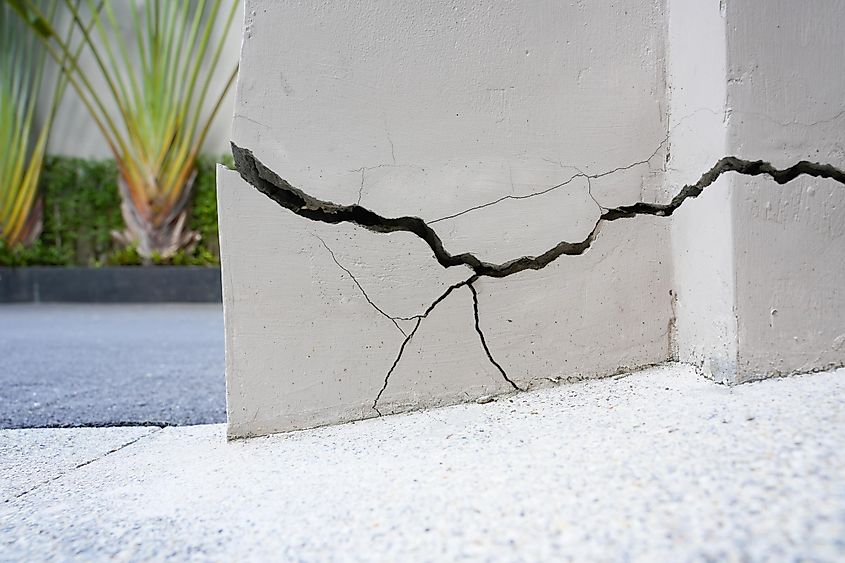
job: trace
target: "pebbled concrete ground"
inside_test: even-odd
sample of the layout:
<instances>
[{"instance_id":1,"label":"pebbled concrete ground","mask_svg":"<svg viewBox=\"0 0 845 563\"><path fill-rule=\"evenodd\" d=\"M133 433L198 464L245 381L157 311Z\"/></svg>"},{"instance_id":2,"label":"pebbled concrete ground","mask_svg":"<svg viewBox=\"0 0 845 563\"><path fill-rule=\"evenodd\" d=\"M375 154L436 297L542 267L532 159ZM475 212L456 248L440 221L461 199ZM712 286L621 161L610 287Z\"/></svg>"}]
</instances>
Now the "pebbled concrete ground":
<instances>
[{"instance_id":1,"label":"pebbled concrete ground","mask_svg":"<svg viewBox=\"0 0 845 563\"><path fill-rule=\"evenodd\" d=\"M143 429L97 429L0 432L0 460L13 448L15 461L3 465L0 481L26 478L29 492L0 503L0 560L293 560L315 561L478 560L629 560L684 561L841 560L845 554L845 370L759 382L728 389L702 379L685 366L669 365L619 378L573 384L514 396L483 405L470 404L276 436L226 443L222 425ZM61 460L88 441L101 451L92 462L41 463L46 459Z\"/></svg>"},{"instance_id":2,"label":"pebbled concrete ground","mask_svg":"<svg viewBox=\"0 0 845 563\"><path fill-rule=\"evenodd\" d=\"M221 304L184 305L77 305L0 305L0 428L131 425L136 424L199 424L225 421L224 340Z\"/></svg>"}]
</instances>

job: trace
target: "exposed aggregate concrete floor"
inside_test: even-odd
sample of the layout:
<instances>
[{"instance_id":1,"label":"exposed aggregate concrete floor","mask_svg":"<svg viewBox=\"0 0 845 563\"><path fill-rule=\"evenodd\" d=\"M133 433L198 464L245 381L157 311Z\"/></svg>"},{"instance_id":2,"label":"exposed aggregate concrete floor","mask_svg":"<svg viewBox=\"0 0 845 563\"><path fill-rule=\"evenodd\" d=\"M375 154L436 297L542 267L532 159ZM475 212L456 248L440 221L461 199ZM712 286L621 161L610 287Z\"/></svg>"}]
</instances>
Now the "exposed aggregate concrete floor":
<instances>
[{"instance_id":1,"label":"exposed aggregate concrete floor","mask_svg":"<svg viewBox=\"0 0 845 563\"><path fill-rule=\"evenodd\" d=\"M728 388L704 380L682 365L667 365L624 377L573 384L504 398L488 404L470 404L288 434L226 443L224 425L159 428L103 428L2 430L0 436L0 560L306 560L569 560L843 560L845 547L845 370L766 381Z\"/></svg>"}]
</instances>

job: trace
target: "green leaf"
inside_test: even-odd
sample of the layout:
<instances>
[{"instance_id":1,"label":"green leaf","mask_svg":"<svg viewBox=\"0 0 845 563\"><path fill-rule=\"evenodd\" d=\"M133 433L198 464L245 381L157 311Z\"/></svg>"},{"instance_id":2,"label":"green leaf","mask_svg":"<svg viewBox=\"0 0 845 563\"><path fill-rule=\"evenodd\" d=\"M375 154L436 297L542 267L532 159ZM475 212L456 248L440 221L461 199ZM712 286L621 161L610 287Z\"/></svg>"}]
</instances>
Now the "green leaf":
<instances>
[{"instance_id":1,"label":"green leaf","mask_svg":"<svg viewBox=\"0 0 845 563\"><path fill-rule=\"evenodd\" d=\"M55 34L53 28L47 20L31 9L30 3L25 0L5 0L8 5L19 14L26 23L43 38L48 39Z\"/></svg>"}]
</instances>

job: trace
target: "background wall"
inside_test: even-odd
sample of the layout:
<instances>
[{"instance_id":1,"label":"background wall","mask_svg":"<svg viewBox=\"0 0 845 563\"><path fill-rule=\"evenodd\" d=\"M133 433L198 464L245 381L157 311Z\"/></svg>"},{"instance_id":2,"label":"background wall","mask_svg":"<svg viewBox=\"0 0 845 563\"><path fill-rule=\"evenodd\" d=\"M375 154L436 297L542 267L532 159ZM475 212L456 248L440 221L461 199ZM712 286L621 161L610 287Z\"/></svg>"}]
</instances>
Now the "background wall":
<instances>
[{"instance_id":1,"label":"background wall","mask_svg":"<svg viewBox=\"0 0 845 563\"><path fill-rule=\"evenodd\" d=\"M48 154L100 158L111 155L96 126L74 90L69 85L54 122L48 147ZM218 69L211 83L206 107L209 112L217 95L224 87L230 71L239 62L242 13L238 13L226 38ZM217 155L228 152L231 134L231 117L234 106L234 87L232 87L221 107L205 142L205 152ZM125 43L131 55L135 46L130 3L118 1L113 3L117 20L122 24L126 39ZM89 52L80 61L80 66L90 73L91 78L97 77L96 64ZM41 104L42 116L48 111L52 92L45 89ZM226 7L240 0L224 0L220 13L226 12ZM57 28L61 30L67 29L67 21L59 20ZM102 86L102 92L106 91L105 81L100 79L91 81ZM83 2L83 14L87 13L87 4ZM104 94L104 100L109 101L109 96ZM221 16L220 27L224 23ZM107 102L106 107L113 107Z\"/></svg>"}]
</instances>

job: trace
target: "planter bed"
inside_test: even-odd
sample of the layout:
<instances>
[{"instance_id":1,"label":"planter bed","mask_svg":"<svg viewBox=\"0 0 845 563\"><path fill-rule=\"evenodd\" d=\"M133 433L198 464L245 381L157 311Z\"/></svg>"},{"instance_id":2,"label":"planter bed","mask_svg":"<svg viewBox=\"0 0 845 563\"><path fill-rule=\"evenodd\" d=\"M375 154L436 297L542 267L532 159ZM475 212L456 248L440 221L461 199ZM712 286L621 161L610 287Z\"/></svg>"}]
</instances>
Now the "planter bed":
<instances>
[{"instance_id":1,"label":"planter bed","mask_svg":"<svg viewBox=\"0 0 845 563\"><path fill-rule=\"evenodd\" d=\"M208 303L222 302L220 267L170 266L126 266L93 268L77 267L28 267L12 268L0 267L0 303L68 302L73 303L147 303L180 302Z\"/></svg>"}]
</instances>

